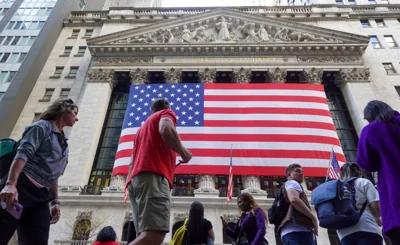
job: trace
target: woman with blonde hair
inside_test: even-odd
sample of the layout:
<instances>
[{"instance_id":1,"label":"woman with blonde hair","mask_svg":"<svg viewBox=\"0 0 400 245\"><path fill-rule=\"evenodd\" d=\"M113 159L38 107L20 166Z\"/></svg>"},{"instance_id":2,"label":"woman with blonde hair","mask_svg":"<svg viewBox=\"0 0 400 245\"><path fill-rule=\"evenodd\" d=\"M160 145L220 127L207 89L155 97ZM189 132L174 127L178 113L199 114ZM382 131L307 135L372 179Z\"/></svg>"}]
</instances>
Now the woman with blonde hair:
<instances>
[{"instance_id":1,"label":"woman with blonde hair","mask_svg":"<svg viewBox=\"0 0 400 245\"><path fill-rule=\"evenodd\" d=\"M46 111L40 116L40 120L28 126L24 131L8 174L0 184L0 202L3 209L0 209L0 245L6 245L18 227L18 238L19 244L42 245L48 245L49 230L50 224L56 224L60 217L60 203L58 199L58 179L63 173L68 162L68 147L67 140L63 131L64 127L72 127L78 119L78 106L70 99L59 99L50 105Z\"/></svg>"},{"instance_id":2,"label":"woman with blonde hair","mask_svg":"<svg viewBox=\"0 0 400 245\"><path fill-rule=\"evenodd\" d=\"M268 223L268 219L265 211L261 208L259 206L252 196L248 193L243 193L237 197L237 204L241 212L241 216L238 221L234 230L229 228L227 223L222 216L220 217L222 222L224 232L230 237L235 240L237 245L265 245L269 243L264 237L266 233L266 224Z\"/></svg>"}]
</instances>

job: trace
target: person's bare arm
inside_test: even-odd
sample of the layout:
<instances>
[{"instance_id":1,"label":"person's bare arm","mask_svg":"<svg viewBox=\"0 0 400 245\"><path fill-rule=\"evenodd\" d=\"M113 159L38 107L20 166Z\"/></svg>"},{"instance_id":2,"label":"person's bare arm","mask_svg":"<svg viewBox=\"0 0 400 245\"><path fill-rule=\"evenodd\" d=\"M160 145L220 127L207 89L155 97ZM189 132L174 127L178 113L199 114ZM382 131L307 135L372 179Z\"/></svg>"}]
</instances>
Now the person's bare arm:
<instances>
[{"instance_id":1,"label":"person's bare arm","mask_svg":"<svg viewBox=\"0 0 400 245\"><path fill-rule=\"evenodd\" d=\"M380 205L379 201L374 201L369 204L369 206L374 217L376 221L379 226L382 226L382 224L380 212Z\"/></svg>"},{"instance_id":2,"label":"person's bare arm","mask_svg":"<svg viewBox=\"0 0 400 245\"><path fill-rule=\"evenodd\" d=\"M182 143L178 134L175 128L175 126L173 122L170 118L166 117L162 117L159 123L159 132L164 142L173 150L180 155L185 155L186 150Z\"/></svg>"},{"instance_id":3,"label":"person's bare arm","mask_svg":"<svg viewBox=\"0 0 400 245\"><path fill-rule=\"evenodd\" d=\"M287 192L288 198L292 206L298 211L310 218L312 221L314 228L313 230L314 234L318 235L318 220L307 206L300 198L299 193L297 190L293 189L288 189Z\"/></svg>"},{"instance_id":4,"label":"person's bare arm","mask_svg":"<svg viewBox=\"0 0 400 245\"><path fill-rule=\"evenodd\" d=\"M211 229L208 231L208 235L214 242L215 240L215 235L213 229Z\"/></svg>"}]
</instances>

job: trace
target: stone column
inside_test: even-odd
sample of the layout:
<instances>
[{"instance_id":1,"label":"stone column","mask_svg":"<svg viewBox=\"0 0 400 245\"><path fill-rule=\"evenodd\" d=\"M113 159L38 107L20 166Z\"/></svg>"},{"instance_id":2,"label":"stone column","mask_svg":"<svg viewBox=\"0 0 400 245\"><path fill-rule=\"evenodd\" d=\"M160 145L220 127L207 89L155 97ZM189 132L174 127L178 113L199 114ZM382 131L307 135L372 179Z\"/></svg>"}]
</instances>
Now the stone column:
<instances>
[{"instance_id":1,"label":"stone column","mask_svg":"<svg viewBox=\"0 0 400 245\"><path fill-rule=\"evenodd\" d=\"M213 175L199 175L198 178L199 189L194 190L195 197L219 197L219 191L215 189L215 176Z\"/></svg>"},{"instance_id":2,"label":"stone column","mask_svg":"<svg viewBox=\"0 0 400 245\"><path fill-rule=\"evenodd\" d=\"M120 193L123 193L125 188L126 181L127 175L117 175L111 177L110 186L103 189L102 192L103 195L111 196L118 195L123 195ZM139 68L136 69L132 70L129 71L129 72L131 80L131 84L133 85L140 84L144 84L147 80L148 70Z\"/></svg>"},{"instance_id":3,"label":"stone column","mask_svg":"<svg viewBox=\"0 0 400 245\"><path fill-rule=\"evenodd\" d=\"M233 81L236 83L249 83L251 79L251 71L250 69L240 68L241 69L237 69L233 70Z\"/></svg>"},{"instance_id":4,"label":"stone column","mask_svg":"<svg viewBox=\"0 0 400 245\"><path fill-rule=\"evenodd\" d=\"M216 81L216 69L204 68L206 69L199 69L198 75L199 75L200 82L207 83L212 83Z\"/></svg>"},{"instance_id":5,"label":"stone column","mask_svg":"<svg viewBox=\"0 0 400 245\"><path fill-rule=\"evenodd\" d=\"M282 83L286 82L286 80L287 70L278 67L274 69L269 69L267 72L269 76L270 82L273 83Z\"/></svg>"},{"instance_id":6,"label":"stone column","mask_svg":"<svg viewBox=\"0 0 400 245\"><path fill-rule=\"evenodd\" d=\"M350 113L349 113L351 117L358 134L360 133L366 122L362 118L364 108L369 101L373 98L377 98L373 88L370 82L370 72L368 68L350 68L346 69L340 69L338 73L335 76L335 85L340 88L345 100Z\"/></svg>"},{"instance_id":7,"label":"stone column","mask_svg":"<svg viewBox=\"0 0 400 245\"><path fill-rule=\"evenodd\" d=\"M250 193L253 197L263 198L267 198L267 192L261 189L260 177L251 175L249 176L242 176L242 182L244 186L244 190L241 191L241 193L248 192L246 193Z\"/></svg>"},{"instance_id":8,"label":"stone column","mask_svg":"<svg viewBox=\"0 0 400 245\"><path fill-rule=\"evenodd\" d=\"M165 78L167 83L180 83L181 81L182 70L180 69L171 68L171 69L164 70L164 76Z\"/></svg>"},{"instance_id":9,"label":"stone column","mask_svg":"<svg viewBox=\"0 0 400 245\"><path fill-rule=\"evenodd\" d=\"M322 83L323 69L311 68L309 69L303 69L302 76L305 82L312 84L320 84Z\"/></svg>"},{"instance_id":10,"label":"stone column","mask_svg":"<svg viewBox=\"0 0 400 245\"><path fill-rule=\"evenodd\" d=\"M88 79L86 88L79 106L79 120L72 129L68 142L70 147L69 160L65 173L59 180L59 185L62 189L68 186L82 187L88 184L88 180L94 163L94 159L97 149L104 121L108 107L114 81L114 70L108 69L95 69L93 68L87 72Z\"/></svg>"}]
</instances>

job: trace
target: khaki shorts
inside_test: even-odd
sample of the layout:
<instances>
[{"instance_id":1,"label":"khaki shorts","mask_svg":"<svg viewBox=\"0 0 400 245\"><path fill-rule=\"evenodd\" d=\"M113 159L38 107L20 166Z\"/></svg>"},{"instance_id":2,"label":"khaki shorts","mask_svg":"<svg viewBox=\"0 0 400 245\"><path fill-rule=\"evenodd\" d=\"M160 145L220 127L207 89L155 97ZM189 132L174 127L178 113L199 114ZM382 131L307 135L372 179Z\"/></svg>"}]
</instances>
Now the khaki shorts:
<instances>
[{"instance_id":1,"label":"khaki shorts","mask_svg":"<svg viewBox=\"0 0 400 245\"><path fill-rule=\"evenodd\" d=\"M150 172L143 172L132 178L131 182L128 188L129 192L129 195L132 207L132 217L136 229L136 233L139 234L145 231L160 231L169 232L170 222L170 189L168 180L164 177Z\"/></svg>"}]
</instances>

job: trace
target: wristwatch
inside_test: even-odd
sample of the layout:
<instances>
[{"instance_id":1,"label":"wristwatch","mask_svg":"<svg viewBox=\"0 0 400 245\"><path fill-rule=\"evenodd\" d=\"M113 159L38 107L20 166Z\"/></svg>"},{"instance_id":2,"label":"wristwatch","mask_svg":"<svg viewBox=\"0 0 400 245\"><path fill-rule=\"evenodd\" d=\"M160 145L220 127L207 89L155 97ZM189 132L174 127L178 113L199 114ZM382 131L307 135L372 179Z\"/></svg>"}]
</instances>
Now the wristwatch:
<instances>
[{"instance_id":1,"label":"wristwatch","mask_svg":"<svg viewBox=\"0 0 400 245\"><path fill-rule=\"evenodd\" d=\"M50 203L52 206L56 205L60 205L60 201L57 199L55 199L50 202Z\"/></svg>"}]
</instances>

